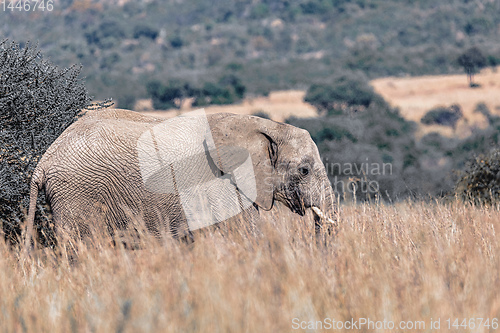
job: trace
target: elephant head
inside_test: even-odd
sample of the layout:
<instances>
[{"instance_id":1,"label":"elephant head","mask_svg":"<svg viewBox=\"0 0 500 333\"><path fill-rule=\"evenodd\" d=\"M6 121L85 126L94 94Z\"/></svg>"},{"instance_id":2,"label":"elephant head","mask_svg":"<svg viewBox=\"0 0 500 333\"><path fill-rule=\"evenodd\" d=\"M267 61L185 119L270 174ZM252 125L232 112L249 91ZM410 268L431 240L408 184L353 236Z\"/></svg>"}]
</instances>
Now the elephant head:
<instances>
[{"instance_id":1,"label":"elephant head","mask_svg":"<svg viewBox=\"0 0 500 333\"><path fill-rule=\"evenodd\" d=\"M221 147L235 146L240 147L249 152L253 166L256 185L256 197L254 201L261 209L270 210L273 206L275 201L279 201L286 205L292 211L302 216L307 208L311 208L314 213L317 228L321 226L321 222L326 220L330 223L334 223L335 201L331 185L317 148L307 131L293 126L268 120L253 116L247 116L228 114L218 114L209 116L210 129L216 146L222 151ZM224 172L224 165L216 164Z\"/></svg>"}]
</instances>

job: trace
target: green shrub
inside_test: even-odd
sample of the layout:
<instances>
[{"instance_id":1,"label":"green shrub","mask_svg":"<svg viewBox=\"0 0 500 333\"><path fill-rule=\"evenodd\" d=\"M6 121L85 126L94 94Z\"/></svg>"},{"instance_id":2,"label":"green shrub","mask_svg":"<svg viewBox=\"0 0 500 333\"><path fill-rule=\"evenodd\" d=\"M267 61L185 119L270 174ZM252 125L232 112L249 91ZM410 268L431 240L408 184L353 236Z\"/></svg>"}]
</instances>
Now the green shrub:
<instances>
[{"instance_id":1,"label":"green shrub","mask_svg":"<svg viewBox=\"0 0 500 333\"><path fill-rule=\"evenodd\" d=\"M174 35L176 36L172 36L169 40L170 44L173 48L180 48L184 45L184 41L183 40L179 35Z\"/></svg>"},{"instance_id":2,"label":"green shrub","mask_svg":"<svg viewBox=\"0 0 500 333\"><path fill-rule=\"evenodd\" d=\"M62 70L42 59L40 52L29 44L23 47L13 42L2 41L0 45L0 150L0 219L6 239L12 242L19 236L26 211L29 205L29 186L32 173L42 155L52 143L81 113L82 108L89 106L90 100L86 89L79 78L80 68L73 66ZM46 207L45 196L38 196L36 217L38 229L47 235L48 221L49 214Z\"/></svg>"},{"instance_id":3,"label":"green shrub","mask_svg":"<svg viewBox=\"0 0 500 333\"><path fill-rule=\"evenodd\" d=\"M246 89L245 85L243 84L241 79L237 76L233 74L229 74L224 76L218 81L219 85L230 88L237 99L241 99L244 97Z\"/></svg>"},{"instance_id":4,"label":"green shrub","mask_svg":"<svg viewBox=\"0 0 500 333\"><path fill-rule=\"evenodd\" d=\"M455 192L465 200L470 200L476 203L487 204L498 202L500 198L500 149L496 149L485 155L480 155L473 160L469 161L462 176L457 183Z\"/></svg>"},{"instance_id":5,"label":"green shrub","mask_svg":"<svg viewBox=\"0 0 500 333\"><path fill-rule=\"evenodd\" d=\"M315 84L311 85L306 94L304 100L316 107L321 111L330 112L348 107L357 106L367 107L376 99L377 95L364 79L363 80L352 75L342 75L335 78L332 84Z\"/></svg>"},{"instance_id":6,"label":"green shrub","mask_svg":"<svg viewBox=\"0 0 500 333\"><path fill-rule=\"evenodd\" d=\"M329 12L333 9L333 5L331 1L321 0L310 0L308 1L300 4L300 8L303 14L320 15L322 15ZM344 2L345 1L335 1L336 4Z\"/></svg>"},{"instance_id":7,"label":"green shrub","mask_svg":"<svg viewBox=\"0 0 500 333\"><path fill-rule=\"evenodd\" d=\"M198 93L193 103L193 106L203 106L211 104L230 104L234 102L234 96L229 88L223 86L215 83L206 82L203 87Z\"/></svg>"},{"instance_id":8,"label":"green shrub","mask_svg":"<svg viewBox=\"0 0 500 333\"><path fill-rule=\"evenodd\" d=\"M267 16L268 16L269 11L269 7L264 3L259 3L255 5L251 8L251 10L250 17L253 19L261 19L266 17Z\"/></svg>"},{"instance_id":9,"label":"green shrub","mask_svg":"<svg viewBox=\"0 0 500 333\"><path fill-rule=\"evenodd\" d=\"M116 45L122 39L126 37L126 36L123 24L118 21L112 20L105 20L97 27L85 33L85 35L88 44L94 44L103 49L108 49Z\"/></svg>"},{"instance_id":10,"label":"green shrub","mask_svg":"<svg viewBox=\"0 0 500 333\"><path fill-rule=\"evenodd\" d=\"M457 123L463 116L463 114L459 105L453 105L450 107L439 107L431 110L426 113L421 119L421 123L428 125L435 124L455 128Z\"/></svg>"},{"instance_id":11,"label":"green shrub","mask_svg":"<svg viewBox=\"0 0 500 333\"><path fill-rule=\"evenodd\" d=\"M141 37L145 37L153 40L156 39L159 33L158 29L154 28L151 26L141 23L134 27L133 33L133 37L137 39Z\"/></svg>"},{"instance_id":12,"label":"green shrub","mask_svg":"<svg viewBox=\"0 0 500 333\"><path fill-rule=\"evenodd\" d=\"M324 127L315 135L311 138L317 143L320 143L326 140L331 141L341 141L344 137L353 142L358 142L355 136L347 130L339 126L331 125L328 127Z\"/></svg>"},{"instance_id":13,"label":"green shrub","mask_svg":"<svg viewBox=\"0 0 500 333\"><path fill-rule=\"evenodd\" d=\"M235 72L240 71L244 68L243 64L236 62L230 62L232 63L227 64L225 68L230 71Z\"/></svg>"},{"instance_id":14,"label":"green shrub","mask_svg":"<svg viewBox=\"0 0 500 333\"><path fill-rule=\"evenodd\" d=\"M112 52L112 53L108 55L103 57L100 64L100 68L103 69L108 70L110 69L119 62L121 58L119 54L116 52Z\"/></svg>"},{"instance_id":15,"label":"green shrub","mask_svg":"<svg viewBox=\"0 0 500 333\"><path fill-rule=\"evenodd\" d=\"M474 111L475 113L479 113L483 115L487 120L489 125L493 125L495 122L500 120L500 117L493 115L485 103L478 103L475 108Z\"/></svg>"},{"instance_id":16,"label":"green shrub","mask_svg":"<svg viewBox=\"0 0 500 333\"><path fill-rule=\"evenodd\" d=\"M500 57L498 57L494 55L488 55L487 57L487 61L488 65L494 68L495 67L499 65L500 65Z\"/></svg>"},{"instance_id":17,"label":"green shrub","mask_svg":"<svg viewBox=\"0 0 500 333\"><path fill-rule=\"evenodd\" d=\"M182 99L187 96L191 93L189 84L179 81L171 80L165 85L157 80L153 80L148 82L146 88L149 95L151 96L154 108L158 110L163 110L173 108L180 108Z\"/></svg>"}]
</instances>

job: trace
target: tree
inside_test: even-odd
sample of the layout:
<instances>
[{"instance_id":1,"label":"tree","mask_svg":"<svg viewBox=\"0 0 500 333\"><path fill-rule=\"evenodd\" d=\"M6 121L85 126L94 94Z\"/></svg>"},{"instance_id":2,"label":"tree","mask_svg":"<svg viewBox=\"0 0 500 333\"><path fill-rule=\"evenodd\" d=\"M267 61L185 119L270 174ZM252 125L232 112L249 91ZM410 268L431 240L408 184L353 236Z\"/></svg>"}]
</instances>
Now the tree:
<instances>
[{"instance_id":1,"label":"tree","mask_svg":"<svg viewBox=\"0 0 500 333\"><path fill-rule=\"evenodd\" d=\"M82 114L81 110L90 106L90 98L79 76L81 68L74 66L64 69L60 69L43 59L40 52L29 44L23 47L13 42L9 43L5 40L0 43L0 216L5 238L12 242L19 236L22 222L29 204L29 187L31 176L41 156L59 135ZM48 225L48 216L44 195L38 197L37 205L36 224L45 231Z\"/></svg>"},{"instance_id":2,"label":"tree","mask_svg":"<svg viewBox=\"0 0 500 333\"><path fill-rule=\"evenodd\" d=\"M449 107L438 107L431 110L426 113L421 119L421 123L428 125L435 124L444 126L448 126L454 129L456 129L457 122L463 117L463 113L460 106L456 104Z\"/></svg>"},{"instance_id":3,"label":"tree","mask_svg":"<svg viewBox=\"0 0 500 333\"><path fill-rule=\"evenodd\" d=\"M230 104L234 102L234 96L229 88L215 83L210 82L206 82L203 86L203 88L199 90L195 97L193 104L193 106L203 106L213 104L220 104L218 105Z\"/></svg>"},{"instance_id":4,"label":"tree","mask_svg":"<svg viewBox=\"0 0 500 333\"><path fill-rule=\"evenodd\" d=\"M193 95L193 89L188 83L175 80L171 80L165 85L159 81L154 80L147 83L147 91L151 96L154 108L159 110L163 110L171 108L181 108L184 98L189 97Z\"/></svg>"},{"instance_id":5,"label":"tree","mask_svg":"<svg viewBox=\"0 0 500 333\"><path fill-rule=\"evenodd\" d=\"M229 74L224 76L219 80L218 84L227 88L230 88L237 99L241 99L244 97L246 89L245 85L244 85L239 77L233 74Z\"/></svg>"},{"instance_id":6,"label":"tree","mask_svg":"<svg viewBox=\"0 0 500 333\"><path fill-rule=\"evenodd\" d=\"M332 84L315 84L311 85L306 94L304 100L317 108L321 112L326 112L330 114L340 113L350 108L366 108L377 98L377 94L374 92L372 87L365 81L351 74L349 75L342 75L334 79Z\"/></svg>"},{"instance_id":7,"label":"tree","mask_svg":"<svg viewBox=\"0 0 500 333\"><path fill-rule=\"evenodd\" d=\"M480 50L476 47L472 47L467 50L462 54L458 57L457 61L460 66L462 66L467 74L470 86L473 87L475 86L473 79L474 75L479 72L480 69L484 68L487 64L487 60Z\"/></svg>"}]
</instances>

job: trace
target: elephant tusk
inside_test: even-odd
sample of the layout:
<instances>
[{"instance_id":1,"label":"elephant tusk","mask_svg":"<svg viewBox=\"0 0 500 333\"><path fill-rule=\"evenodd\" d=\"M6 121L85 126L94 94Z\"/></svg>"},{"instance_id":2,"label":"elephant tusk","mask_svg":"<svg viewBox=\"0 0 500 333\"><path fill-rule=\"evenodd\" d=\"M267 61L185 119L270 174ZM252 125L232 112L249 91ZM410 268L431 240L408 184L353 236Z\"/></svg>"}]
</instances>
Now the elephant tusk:
<instances>
[{"instance_id":1,"label":"elephant tusk","mask_svg":"<svg viewBox=\"0 0 500 333\"><path fill-rule=\"evenodd\" d=\"M329 218L317 207L313 206L311 208L315 214L319 217L336 226L337 224L337 222Z\"/></svg>"}]
</instances>

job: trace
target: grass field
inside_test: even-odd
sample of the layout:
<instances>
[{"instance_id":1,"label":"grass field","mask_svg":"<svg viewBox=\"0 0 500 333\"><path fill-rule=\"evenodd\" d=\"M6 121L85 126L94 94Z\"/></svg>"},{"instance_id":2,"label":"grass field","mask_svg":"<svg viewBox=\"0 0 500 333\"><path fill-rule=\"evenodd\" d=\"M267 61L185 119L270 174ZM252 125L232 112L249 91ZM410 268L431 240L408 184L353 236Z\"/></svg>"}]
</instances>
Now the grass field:
<instances>
[{"instance_id":1,"label":"grass field","mask_svg":"<svg viewBox=\"0 0 500 333\"><path fill-rule=\"evenodd\" d=\"M167 240L162 245L145 238L142 249L132 251L107 245L107 241L96 241L94 245L80 249L78 261L70 266L64 257L56 257L49 251L37 251L26 260L1 245L0 250L0 331L9 332L282 332L290 332L299 327L320 328L320 320L325 332L331 320L355 322L359 327L364 317L366 325L355 331L404 331L398 328L401 322L419 332L448 331L446 319L456 319L483 318L482 327L474 329L459 327L458 331L490 332L500 316L500 245L496 232L500 227L500 208L482 208L465 205L461 202L441 203L406 202L389 206L374 204L343 205L339 213L340 226L335 237L329 236L324 244L316 244L311 217L299 218L285 213L264 215L265 221L258 226L259 233L255 236L235 227L196 235L196 243L189 245ZM372 330L367 319L377 326L394 324L396 328ZM431 330L431 322L439 319L441 330ZM489 327L484 326L487 317Z\"/></svg>"}]
</instances>

